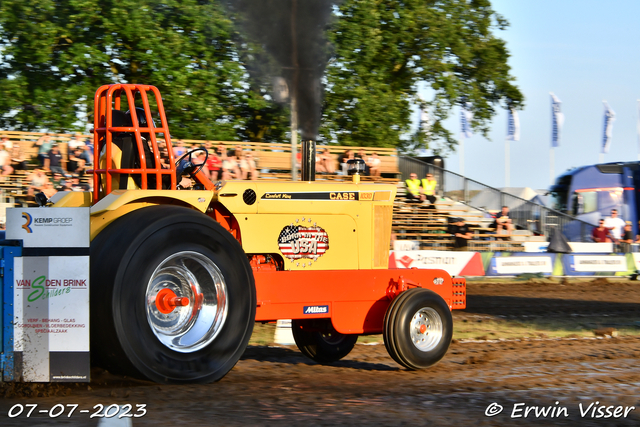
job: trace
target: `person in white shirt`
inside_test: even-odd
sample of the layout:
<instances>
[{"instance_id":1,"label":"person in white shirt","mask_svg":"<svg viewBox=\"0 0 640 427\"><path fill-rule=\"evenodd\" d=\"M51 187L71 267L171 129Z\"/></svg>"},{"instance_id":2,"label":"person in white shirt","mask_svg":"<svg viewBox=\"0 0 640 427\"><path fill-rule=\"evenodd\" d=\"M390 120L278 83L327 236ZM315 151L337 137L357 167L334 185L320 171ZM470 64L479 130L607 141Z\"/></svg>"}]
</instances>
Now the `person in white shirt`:
<instances>
[{"instance_id":1,"label":"person in white shirt","mask_svg":"<svg viewBox=\"0 0 640 427\"><path fill-rule=\"evenodd\" d=\"M605 218L604 227L609 229L614 240L614 243L618 243L621 238L623 229L625 225L625 221L618 217L618 212L616 209L612 209L610 217Z\"/></svg>"}]
</instances>

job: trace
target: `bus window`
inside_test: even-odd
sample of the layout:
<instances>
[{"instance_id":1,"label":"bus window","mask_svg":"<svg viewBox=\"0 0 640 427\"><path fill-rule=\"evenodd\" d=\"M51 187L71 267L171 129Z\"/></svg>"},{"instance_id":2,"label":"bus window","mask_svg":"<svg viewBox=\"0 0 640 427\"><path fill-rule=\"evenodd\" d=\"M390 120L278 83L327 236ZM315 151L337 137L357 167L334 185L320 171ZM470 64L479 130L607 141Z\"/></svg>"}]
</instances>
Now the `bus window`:
<instances>
[{"instance_id":1,"label":"bus window","mask_svg":"<svg viewBox=\"0 0 640 427\"><path fill-rule=\"evenodd\" d=\"M598 193L593 191L591 192L574 192L572 196L572 212L573 216L593 212L598 210L598 205L597 201L598 197Z\"/></svg>"}]
</instances>

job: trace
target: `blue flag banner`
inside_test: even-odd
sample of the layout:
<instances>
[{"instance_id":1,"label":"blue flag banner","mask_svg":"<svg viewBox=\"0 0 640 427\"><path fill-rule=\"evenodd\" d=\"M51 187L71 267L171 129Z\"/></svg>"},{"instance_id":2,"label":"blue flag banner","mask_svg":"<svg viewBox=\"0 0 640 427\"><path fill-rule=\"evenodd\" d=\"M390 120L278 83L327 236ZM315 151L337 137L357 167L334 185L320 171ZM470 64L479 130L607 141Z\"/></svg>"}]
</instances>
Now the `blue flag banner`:
<instances>
[{"instance_id":1,"label":"blue flag banner","mask_svg":"<svg viewBox=\"0 0 640 427\"><path fill-rule=\"evenodd\" d=\"M602 153L604 154L608 153L611 141L612 133L613 122L615 121L615 113L610 107L606 101L603 101L604 107L604 123L603 128Z\"/></svg>"},{"instance_id":2,"label":"blue flag banner","mask_svg":"<svg viewBox=\"0 0 640 427\"><path fill-rule=\"evenodd\" d=\"M461 107L461 135L465 138L469 138L473 135L471 127L471 122L474 114L467 109L470 108L470 103L465 104L467 105Z\"/></svg>"},{"instance_id":3,"label":"blue flag banner","mask_svg":"<svg viewBox=\"0 0 640 427\"><path fill-rule=\"evenodd\" d=\"M520 129L519 118L517 112L513 109L509 109L508 122L507 136L507 140L514 141L519 141L520 137Z\"/></svg>"},{"instance_id":4,"label":"blue flag banner","mask_svg":"<svg viewBox=\"0 0 640 427\"><path fill-rule=\"evenodd\" d=\"M560 135L561 131L564 120L564 116L560 109L561 101L552 93L550 93L552 102L552 130L551 147L559 147Z\"/></svg>"}]
</instances>

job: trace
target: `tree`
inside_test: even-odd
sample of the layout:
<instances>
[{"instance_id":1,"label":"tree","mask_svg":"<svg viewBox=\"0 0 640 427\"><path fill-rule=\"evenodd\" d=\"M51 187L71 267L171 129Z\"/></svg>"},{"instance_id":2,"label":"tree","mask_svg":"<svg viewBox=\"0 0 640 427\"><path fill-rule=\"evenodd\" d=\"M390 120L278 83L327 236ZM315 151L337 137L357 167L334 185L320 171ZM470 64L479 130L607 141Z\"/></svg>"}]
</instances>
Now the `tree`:
<instances>
[{"instance_id":1,"label":"tree","mask_svg":"<svg viewBox=\"0 0 640 427\"><path fill-rule=\"evenodd\" d=\"M106 83L149 83L161 90L173 136L180 138L207 139L247 139L257 141L283 141L289 122L289 112L269 98L270 79L255 70L267 61L259 43L249 42L233 24L233 11L223 9L219 0L43 0L33 3L18 0L2 0L0 10L0 129L65 131L81 129L77 113L84 110L92 114L94 90ZM427 145L439 151L453 148L457 142L442 124L455 106L470 102L476 130L486 135L490 119L498 106L520 108L524 98L513 82L507 62L509 55L504 43L492 33L508 24L492 10L489 0L344 0L338 4L327 37L333 46L324 78L325 94L319 141L345 145L388 146ZM417 103L430 110L430 132L406 139L411 123L411 107ZM427 84L433 97L423 102L417 99L418 84ZM238 6L245 2L230 0Z\"/></svg>"},{"instance_id":2,"label":"tree","mask_svg":"<svg viewBox=\"0 0 640 427\"><path fill-rule=\"evenodd\" d=\"M254 124L255 132L250 134L253 125L263 109L270 116L280 107L272 105L261 94L250 91L245 70L238 61L238 53L232 41L234 29L231 22L217 2L189 0L44 0L33 3L15 0L4 0L0 9L0 41L1 45L0 86L0 127L22 130L47 129L53 131L64 131L81 128L82 124L77 123L77 113L84 108L91 114L95 90L102 85L115 82L153 84L161 91L173 136L180 138L232 140L244 135L259 139L267 137L268 131Z\"/></svg>"},{"instance_id":3,"label":"tree","mask_svg":"<svg viewBox=\"0 0 640 427\"><path fill-rule=\"evenodd\" d=\"M486 136L490 120L497 106L522 108L523 96L514 84L507 61L509 54L503 41L494 36L493 30L504 28L509 24L492 10L489 0L345 0L339 7L338 17L328 35L336 50L327 69L324 110L321 130L322 140L348 145L379 146L403 146L419 143L438 150L452 149L456 143L455 139L442 123L449 115L453 107L469 102L474 116L473 127ZM411 104L418 104L429 110L431 119L430 131L403 142L402 136L410 129ZM418 85L422 82L428 85L434 98L421 102L417 95Z\"/></svg>"}]
</instances>

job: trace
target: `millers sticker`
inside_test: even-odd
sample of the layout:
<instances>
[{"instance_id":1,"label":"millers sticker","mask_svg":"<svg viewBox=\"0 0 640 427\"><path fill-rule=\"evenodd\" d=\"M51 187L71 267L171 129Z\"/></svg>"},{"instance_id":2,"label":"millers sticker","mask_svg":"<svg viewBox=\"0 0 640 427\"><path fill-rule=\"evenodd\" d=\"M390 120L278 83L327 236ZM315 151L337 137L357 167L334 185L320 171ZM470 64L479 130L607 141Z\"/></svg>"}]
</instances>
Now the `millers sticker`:
<instances>
[{"instance_id":1,"label":"millers sticker","mask_svg":"<svg viewBox=\"0 0 640 427\"><path fill-rule=\"evenodd\" d=\"M278 238L278 243L281 253L292 261L303 258L311 259L315 261L329 249L329 240L326 231L315 223L311 224L311 219L303 217L300 221L298 218L295 222L283 228ZM304 223L308 222L308 226Z\"/></svg>"}]
</instances>

